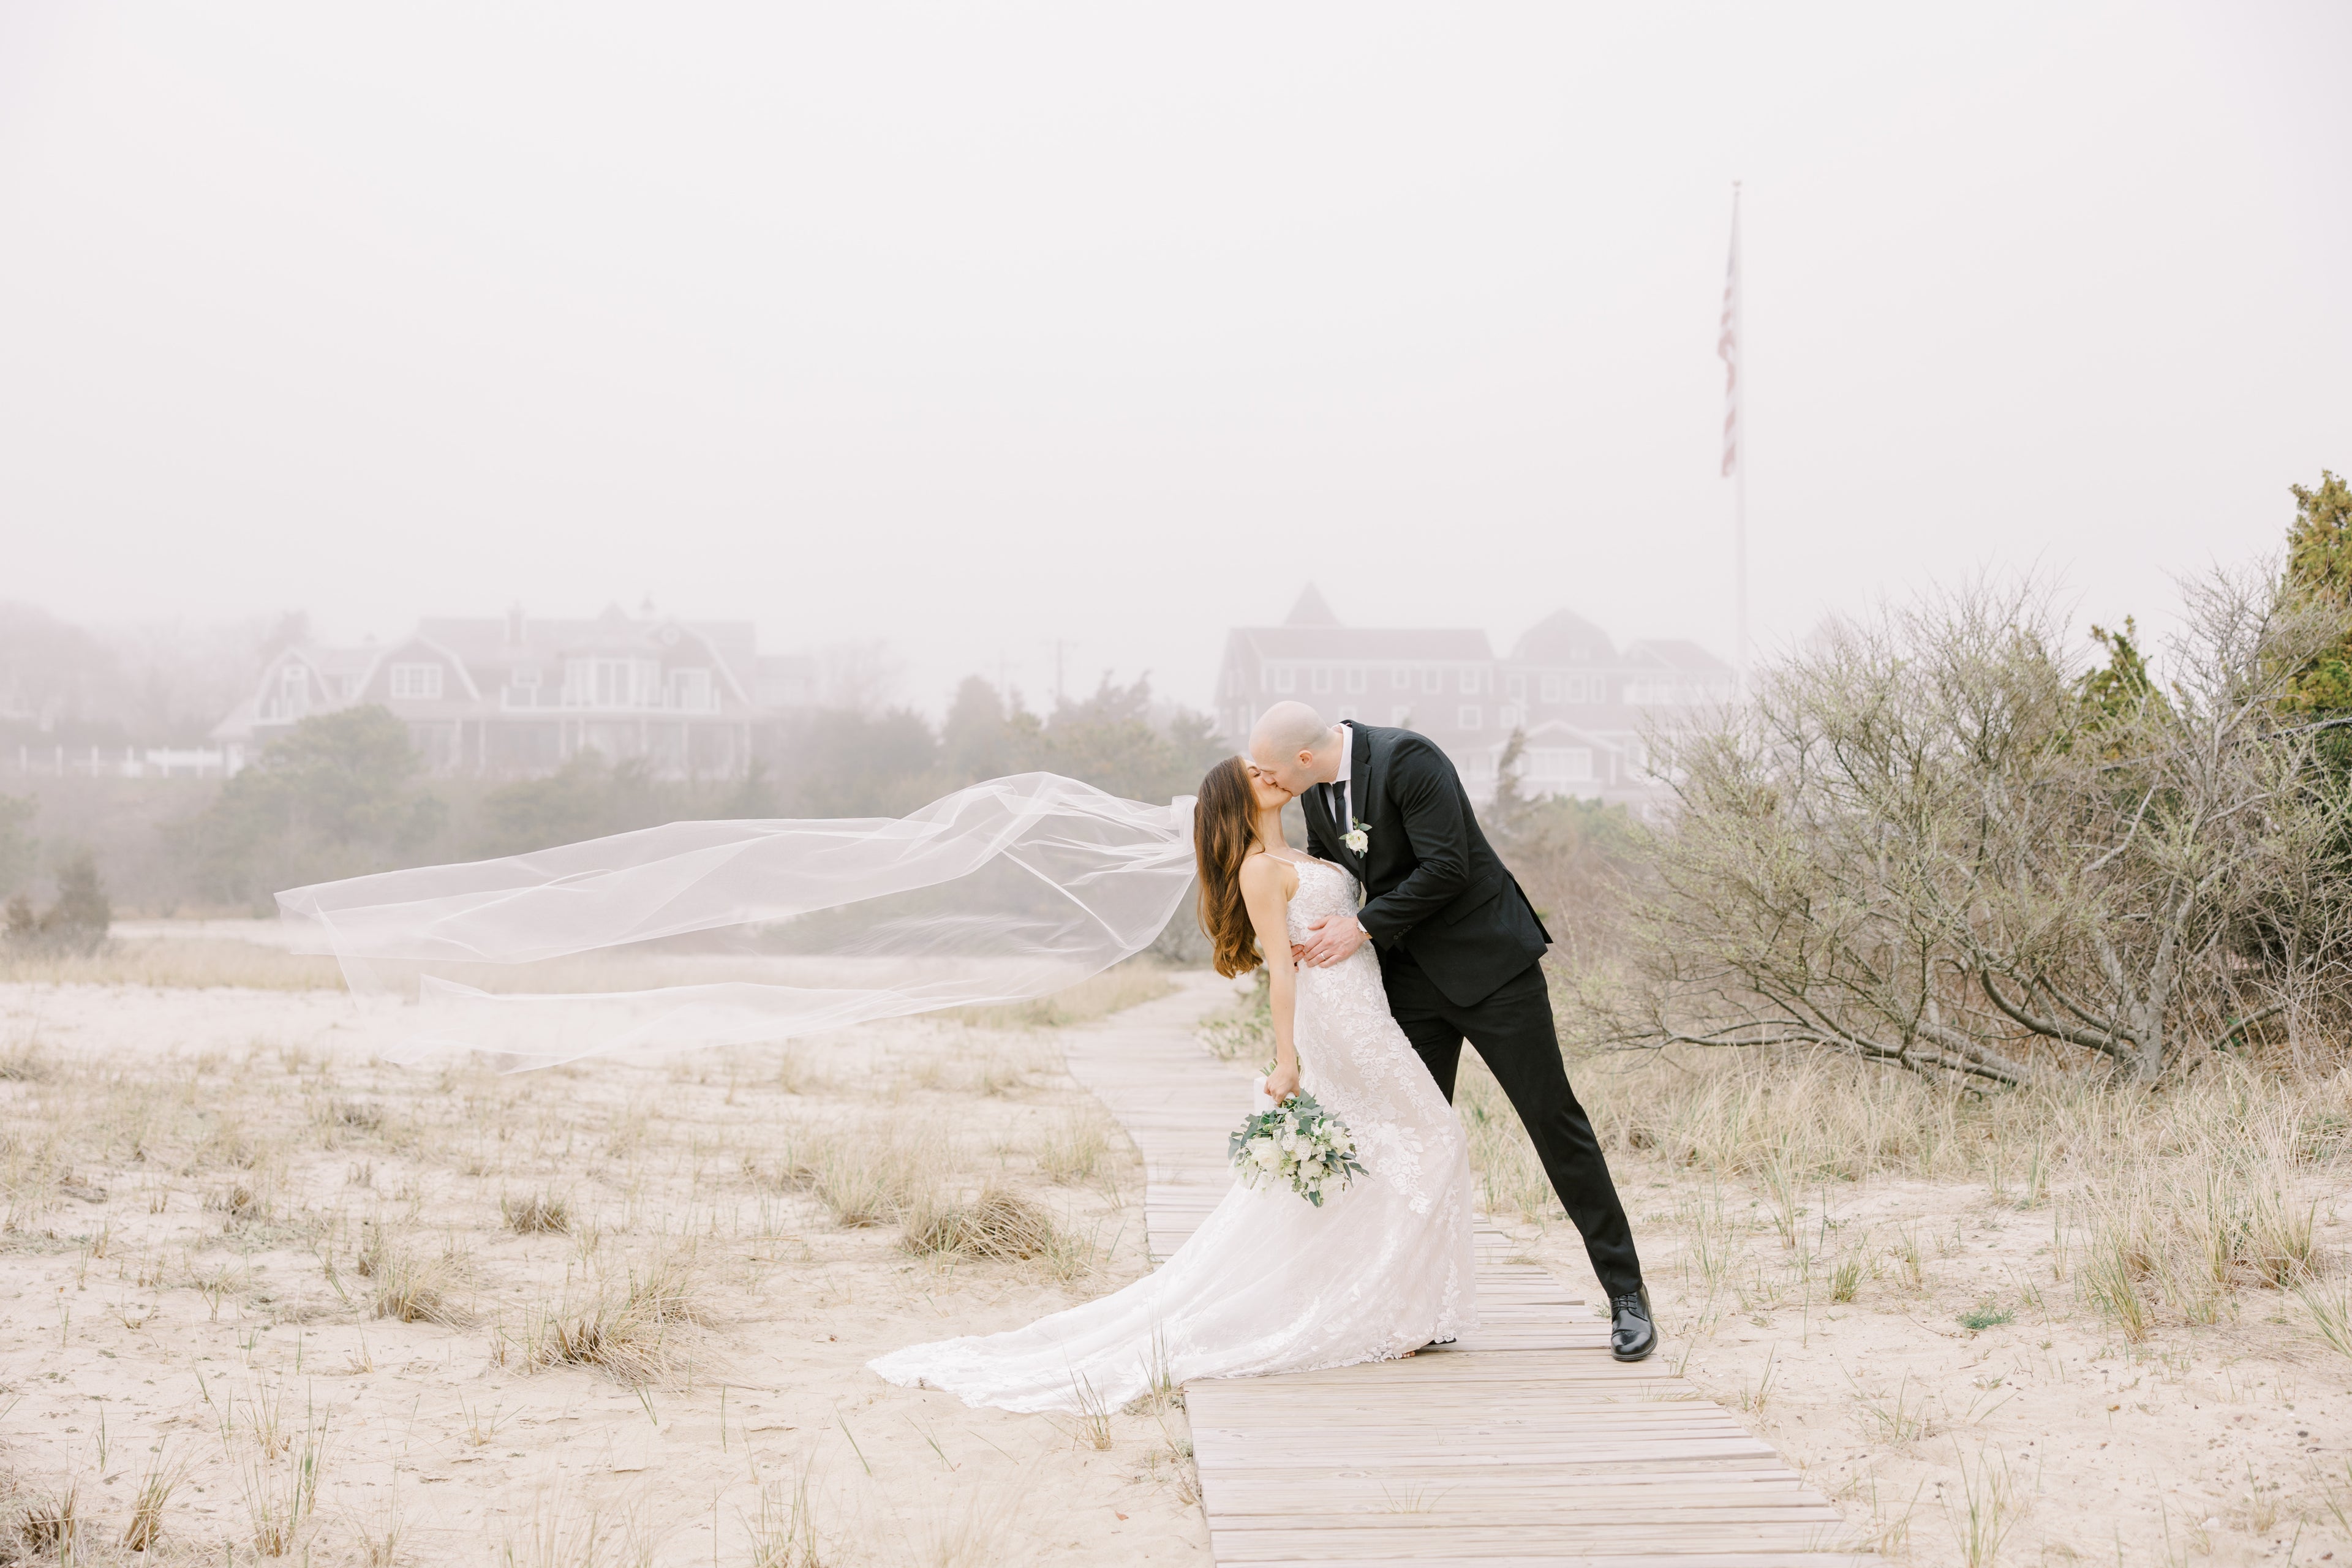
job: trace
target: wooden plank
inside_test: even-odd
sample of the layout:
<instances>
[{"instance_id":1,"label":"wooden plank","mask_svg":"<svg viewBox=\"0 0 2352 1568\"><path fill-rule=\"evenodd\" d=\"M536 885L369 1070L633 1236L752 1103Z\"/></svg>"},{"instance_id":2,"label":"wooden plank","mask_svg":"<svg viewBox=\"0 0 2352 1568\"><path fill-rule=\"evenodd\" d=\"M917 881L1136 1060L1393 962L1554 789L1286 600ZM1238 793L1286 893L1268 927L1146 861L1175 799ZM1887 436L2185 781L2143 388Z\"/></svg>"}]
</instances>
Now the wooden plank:
<instances>
[{"instance_id":1,"label":"wooden plank","mask_svg":"<svg viewBox=\"0 0 2352 1568\"><path fill-rule=\"evenodd\" d=\"M1883 1568L1883 1560L1874 1554L1846 1552L1678 1552L1652 1551L1639 1553L1450 1556L1314 1558L1316 1568L1399 1568L1400 1562L1409 1562L1422 1568Z\"/></svg>"},{"instance_id":2,"label":"wooden plank","mask_svg":"<svg viewBox=\"0 0 2352 1568\"><path fill-rule=\"evenodd\" d=\"M1849 1549L1839 1511L1759 1439L1683 1380L1652 1365L1622 1366L1606 1355L1607 1328L1580 1290L1517 1257L1517 1242L1482 1219L1473 1236L1480 1326L1457 1341L1401 1360L1273 1377L1193 1382L1184 1391L1213 1552L1219 1564L1309 1564L1327 1568L1880 1568L1876 1555ZM1192 1024L1215 992L1199 986L1066 1037L1070 1069L1125 1127L1145 1160L1147 1248L1162 1259L1193 1234L1232 1187L1223 1138L1249 1108L1245 1077L1210 1057L1194 1040Z\"/></svg>"}]
</instances>

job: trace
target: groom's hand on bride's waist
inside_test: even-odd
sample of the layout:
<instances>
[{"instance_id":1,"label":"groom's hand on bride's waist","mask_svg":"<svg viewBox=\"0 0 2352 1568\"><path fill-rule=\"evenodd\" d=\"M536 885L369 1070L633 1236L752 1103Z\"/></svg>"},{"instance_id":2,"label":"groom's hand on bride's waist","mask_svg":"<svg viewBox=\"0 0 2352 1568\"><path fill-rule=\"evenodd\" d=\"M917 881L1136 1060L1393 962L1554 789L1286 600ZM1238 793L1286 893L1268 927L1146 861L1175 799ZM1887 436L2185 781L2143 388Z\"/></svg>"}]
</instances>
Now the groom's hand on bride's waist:
<instances>
[{"instance_id":1,"label":"groom's hand on bride's waist","mask_svg":"<svg viewBox=\"0 0 2352 1568\"><path fill-rule=\"evenodd\" d=\"M1326 967L1343 962L1351 957L1366 940L1365 933L1353 915L1327 916L1310 925L1308 939L1294 950L1296 960L1310 967Z\"/></svg>"}]
</instances>

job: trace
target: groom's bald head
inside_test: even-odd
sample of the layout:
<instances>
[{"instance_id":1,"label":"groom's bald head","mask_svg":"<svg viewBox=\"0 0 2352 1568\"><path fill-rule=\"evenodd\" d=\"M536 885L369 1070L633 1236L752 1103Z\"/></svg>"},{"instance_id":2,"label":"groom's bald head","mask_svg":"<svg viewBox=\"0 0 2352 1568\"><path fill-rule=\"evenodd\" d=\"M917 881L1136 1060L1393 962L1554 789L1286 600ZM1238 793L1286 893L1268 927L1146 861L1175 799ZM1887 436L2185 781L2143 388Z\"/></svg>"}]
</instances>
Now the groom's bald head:
<instances>
[{"instance_id":1,"label":"groom's bald head","mask_svg":"<svg viewBox=\"0 0 2352 1568\"><path fill-rule=\"evenodd\" d=\"M1285 700L1266 710L1255 725L1250 738L1249 757L1259 772L1294 795L1318 783L1328 783L1337 775L1341 742L1339 733L1307 704Z\"/></svg>"}]
</instances>

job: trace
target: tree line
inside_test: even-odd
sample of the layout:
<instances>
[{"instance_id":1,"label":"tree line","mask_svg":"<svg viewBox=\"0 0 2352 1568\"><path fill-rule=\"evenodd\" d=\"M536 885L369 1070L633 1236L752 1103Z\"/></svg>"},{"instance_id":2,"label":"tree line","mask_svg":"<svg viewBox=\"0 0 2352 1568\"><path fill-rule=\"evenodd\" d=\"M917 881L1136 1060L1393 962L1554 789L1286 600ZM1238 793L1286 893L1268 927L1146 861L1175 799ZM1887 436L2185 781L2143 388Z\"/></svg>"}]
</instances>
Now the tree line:
<instances>
[{"instance_id":1,"label":"tree line","mask_svg":"<svg viewBox=\"0 0 2352 1568\"><path fill-rule=\"evenodd\" d=\"M196 900L266 910L276 889L403 866L505 855L685 819L897 816L974 781L1026 771L1053 771L1133 798L1161 800L1193 790L1205 769L1227 751L1204 716L1181 710L1157 714L1147 679L1121 686L1106 679L1092 694L1040 714L977 677L963 682L940 725L911 710L814 710L787 723L766 755L733 780L698 781L662 777L642 758L614 760L587 750L548 775L494 782L428 778L403 722L382 707L355 707L310 718L268 745L199 812L168 826L165 835Z\"/></svg>"}]
</instances>

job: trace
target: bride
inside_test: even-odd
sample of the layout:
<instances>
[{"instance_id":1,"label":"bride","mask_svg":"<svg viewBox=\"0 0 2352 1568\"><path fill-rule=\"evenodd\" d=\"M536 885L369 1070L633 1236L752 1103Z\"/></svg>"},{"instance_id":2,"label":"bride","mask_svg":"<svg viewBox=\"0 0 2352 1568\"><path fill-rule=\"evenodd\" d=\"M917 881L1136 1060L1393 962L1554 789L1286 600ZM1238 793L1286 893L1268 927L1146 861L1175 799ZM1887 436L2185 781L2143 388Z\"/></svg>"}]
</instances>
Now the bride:
<instances>
[{"instance_id":1,"label":"bride","mask_svg":"<svg viewBox=\"0 0 2352 1568\"><path fill-rule=\"evenodd\" d=\"M1287 1190L1235 1186L1190 1239L1155 1272L1117 1292L1010 1331L908 1346L868 1363L887 1381L954 1392L968 1404L1024 1412L1121 1406L1159 1383L1299 1371L1401 1357L1475 1326L1471 1179L1465 1137L1436 1084L1391 1016L1378 958L1369 943L1331 967L1297 968L1290 952L1318 920L1357 910L1357 884L1347 869L1289 849L1279 827L1288 794L1235 757L1215 765L1202 781L1192 823L1202 920L1222 975L1267 969L1276 1057L1265 1090L1277 1100L1303 1089L1350 1129L1364 1173L1318 1208Z\"/></svg>"},{"instance_id":2,"label":"bride","mask_svg":"<svg viewBox=\"0 0 2352 1568\"><path fill-rule=\"evenodd\" d=\"M1279 829L1287 791L1236 757L1212 768L1192 803L1151 807L1052 774L1022 774L968 786L902 818L682 822L488 861L385 872L279 892L293 950L334 955L354 996L415 1021L390 1059L414 1063L453 1053L517 1072L597 1055L724 1044L749 1046L947 1007L1043 996L1149 946L1193 886L1223 974L1269 969L1277 1058L1267 1084L1275 1095L1307 1090L1350 1129L1363 1172L1318 1208L1288 1191L1237 1187L1160 1269L1120 1291L1008 1333L908 1346L872 1363L883 1377L1017 1411L1123 1405L1158 1382L1312 1369L1402 1356L1473 1325L1471 1187L1465 1140L1438 1087L1391 1016L1377 955L1369 944L1329 966L1296 968L1291 945L1360 903L1349 871L1288 849Z\"/></svg>"}]
</instances>

